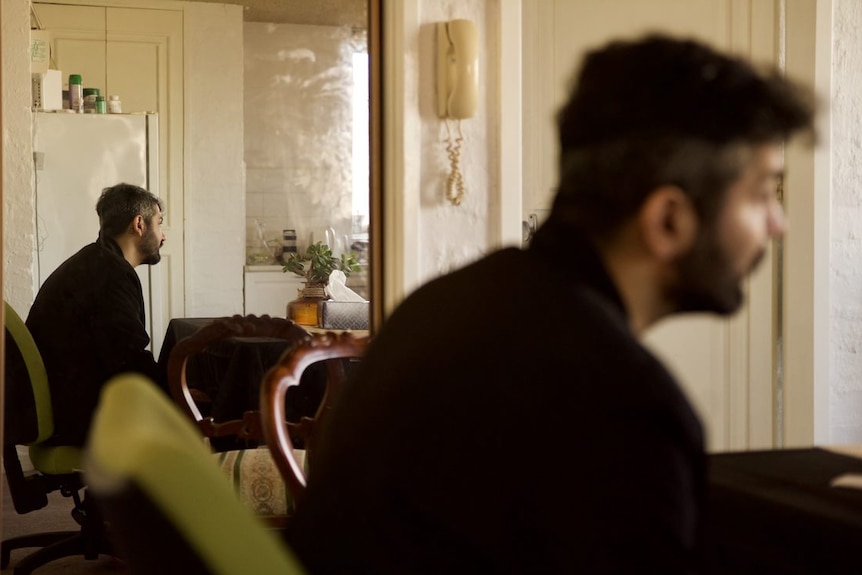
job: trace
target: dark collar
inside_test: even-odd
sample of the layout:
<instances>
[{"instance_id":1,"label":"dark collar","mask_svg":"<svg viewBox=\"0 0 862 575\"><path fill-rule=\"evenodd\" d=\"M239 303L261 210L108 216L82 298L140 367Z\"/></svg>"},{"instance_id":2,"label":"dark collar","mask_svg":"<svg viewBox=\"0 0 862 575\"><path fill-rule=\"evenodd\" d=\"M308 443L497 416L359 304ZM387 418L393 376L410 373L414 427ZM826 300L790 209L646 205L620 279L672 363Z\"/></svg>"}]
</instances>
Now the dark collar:
<instances>
[{"instance_id":1,"label":"dark collar","mask_svg":"<svg viewBox=\"0 0 862 575\"><path fill-rule=\"evenodd\" d=\"M541 226L532 239L528 249L534 256L547 262L549 266L559 271L570 282L587 285L607 298L609 302L618 309L623 319L627 322L628 314L619 292L592 241L577 230L554 220L550 219Z\"/></svg>"},{"instance_id":2,"label":"dark collar","mask_svg":"<svg viewBox=\"0 0 862 575\"><path fill-rule=\"evenodd\" d=\"M113 238L105 237L100 234L95 243L104 249L126 262L131 268L131 264L126 260L121 248Z\"/></svg>"}]
</instances>

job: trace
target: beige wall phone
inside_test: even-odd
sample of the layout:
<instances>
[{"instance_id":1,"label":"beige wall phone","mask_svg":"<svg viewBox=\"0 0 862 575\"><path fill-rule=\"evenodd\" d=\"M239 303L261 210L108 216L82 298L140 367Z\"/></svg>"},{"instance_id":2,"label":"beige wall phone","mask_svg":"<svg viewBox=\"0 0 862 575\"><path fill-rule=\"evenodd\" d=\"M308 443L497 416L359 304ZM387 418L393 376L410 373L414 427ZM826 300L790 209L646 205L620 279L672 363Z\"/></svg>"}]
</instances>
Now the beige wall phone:
<instances>
[{"instance_id":1,"label":"beige wall phone","mask_svg":"<svg viewBox=\"0 0 862 575\"><path fill-rule=\"evenodd\" d=\"M461 204L464 193L464 186L459 164L462 139L460 128L460 120L472 117L475 113L478 101L478 33L475 25L472 21L460 19L437 23L438 50L437 69L438 115L447 121L447 133L446 148L451 170L447 183L446 197L455 205ZM457 129L457 137L452 138L449 119L458 120Z\"/></svg>"},{"instance_id":2,"label":"beige wall phone","mask_svg":"<svg viewBox=\"0 0 862 575\"><path fill-rule=\"evenodd\" d=\"M447 22L441 22L437 24L438 38L438 115L444 118L463 119L472 117L476 111L478 96L478 36L475 24L468 20L452 20Z\"/></svg>"}]
</instances>

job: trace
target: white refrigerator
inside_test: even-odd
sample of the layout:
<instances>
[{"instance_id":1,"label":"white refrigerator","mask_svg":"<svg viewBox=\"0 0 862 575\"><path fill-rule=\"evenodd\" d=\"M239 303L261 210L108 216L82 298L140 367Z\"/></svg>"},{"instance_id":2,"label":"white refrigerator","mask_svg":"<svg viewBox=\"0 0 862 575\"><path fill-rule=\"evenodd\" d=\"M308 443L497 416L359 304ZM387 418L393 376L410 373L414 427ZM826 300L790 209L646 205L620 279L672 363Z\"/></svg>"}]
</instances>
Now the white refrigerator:
<instances>
[{"instance_id":1,"label":"white refrigerator","mask_svg":"<svg viewBox=\"0 0 862 575\"><path fill-rule=\"evenodd\" d=\"M33 129L34 147L38 279L40 286L63 261L97 238L99 227L95 206L102 189L123 182L143 187L160 196L158 166L158 118L157 114L87 114L35 112ZM152 287L162 285L156 281L158 266L141 265L136 268L143 287L147 321L152 349L158 353L165 328L161 319L162 295Z\"/></svg>"}]
</instances>

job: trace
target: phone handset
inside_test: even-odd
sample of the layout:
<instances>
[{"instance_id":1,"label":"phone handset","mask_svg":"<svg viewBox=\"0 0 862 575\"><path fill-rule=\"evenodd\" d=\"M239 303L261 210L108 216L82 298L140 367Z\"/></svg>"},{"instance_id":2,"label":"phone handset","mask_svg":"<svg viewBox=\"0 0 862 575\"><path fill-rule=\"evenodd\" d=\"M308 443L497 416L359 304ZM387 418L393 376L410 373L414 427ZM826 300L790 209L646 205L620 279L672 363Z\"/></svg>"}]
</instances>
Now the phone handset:
<instances>
[{"instance_id":1,"label":"phone handset","mask_svg":"<svg viewBox=\"0 0 862 575\"><path fill-rule=\"evenodd\" d=\"M444 118L463 119L472 117L475 113L478 100L478 35L476 27L472 21L461 19L438 23L438 115Z\"/></svg>"},{"instance_id":2,"label":"phone handset","mask_svg":"<svg viewBox=\"0 0 862 575\"><path fill-rule=\"evenodd\" d=\"M437 104L438 115L446 120L446 150L450 165L450 172L446 185L446 198L455 205L459 205L463 200L465 188L460 168L460 156L463 139L459 120L472 117L476 111L478 100L478 33L475 25L472 21L460 19L437 23L438 36L437 85L438 99ZM453 137L450 119L457 119L457 135Z\"/></svg>"}]
</instances>

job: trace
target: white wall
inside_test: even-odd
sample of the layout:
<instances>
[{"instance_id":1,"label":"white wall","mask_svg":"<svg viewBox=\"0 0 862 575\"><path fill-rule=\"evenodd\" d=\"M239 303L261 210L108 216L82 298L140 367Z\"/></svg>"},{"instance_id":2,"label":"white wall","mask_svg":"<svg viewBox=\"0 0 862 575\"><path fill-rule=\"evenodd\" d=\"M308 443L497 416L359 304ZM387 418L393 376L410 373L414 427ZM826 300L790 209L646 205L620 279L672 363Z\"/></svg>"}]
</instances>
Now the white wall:
<instances>
[{"instance_id":1,"label":"white wall","mask_svg":"<svg viewBox=\"0 0 862 575\"><path fill-rule=\"evenodd\" d=\"M830 266L831 296L830 331L832 346L830 354L830 403L831 441L835 443L862 443L862 96L862 3L857 0L833 0L833 99L831 103L833 140L832 161L832 228Z\"/></svg>"},{"instance_id":2,"label":"white wall","mask_svg":"<svg viewBox=\"0 0 862 575\"><path fill-rule=\"evenodd\" d=\"M4 239L3 260L4 296L18 313L25 317L35 296L37 283L36 268L36 244L34 175L32 163L32 147L30 101L29 29L30 26L29 0L3 0L0 4L2 11L2 42L3 68L2 104L4 148L3 167L3 223Z\"/></svg>"},{"instance_id":3,"label":"white wall","mask_svg":"<svg viewBox=\"0 0 862 575\"><path fill-rule=\"evenodd\" d=\"M355 35L349 27L315 26L289 24L245 23L244 96L247 248L252 248L257 237L256 221L264 226L266 240L273 240L280 248L283 228L297 231L297 246L301 252L313 241L323 241L325 228L333 226L339 240L352 233L353 195L353 53L367 50L364 35Z\"/></svg>"},{"instance_id":4,"label":"white wall","mask_svg":"<svg viewBox=\"0 0 862 575\"><path fill-rule=\"evenodd\" d=\"M186 7L184 32L185 76L185 282L186 298L185 315L189 317L206 317L230 315L243 312L243 268L245 257L245 185L243 167L243 112L242 103L243 51L242 6L191 3Z\"/></svg>"},{"instance_id":5,"label":"white wall","mask_svg":"<svg viewBox=\"0 0 862 575\"><path fill-rule=\"evenodd\" d=\"M421 158L420 176L417 182L420 211L420 259L418 272L421 280L425 281L464 265L487 253L497 242L500 199L499 165L500 159L498 112L498 91L500 82L497 71L499 52L496 40L499 5L498 0L423 0L421 4L418 42L412 46L418 51L410 56L416 65L416 74L407 81L415 82L416 104L420 123L421 141L406 142L408 156L413 155L409 148L414 146L416 156ZM460 163L466 190L463 202L456 207L446 199L446 182L450 172L445 140L447 133L446 122L437 116L436 77L436 23L457 18L470 19L477 25L479 36L479 104L475 117L460 121L463 140ZM453 134L457 134L457 121L449 121Z\"/></svg>"}]
</instances>

